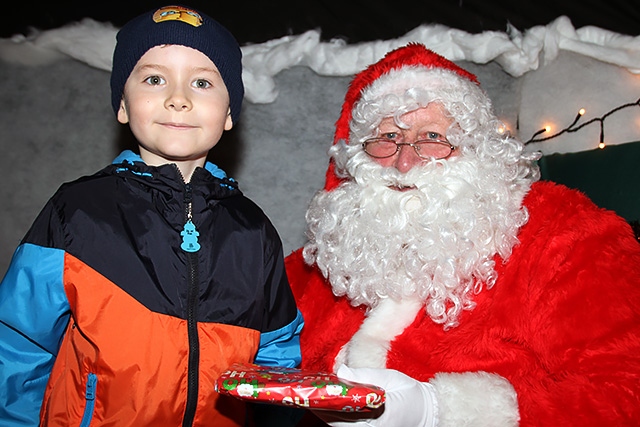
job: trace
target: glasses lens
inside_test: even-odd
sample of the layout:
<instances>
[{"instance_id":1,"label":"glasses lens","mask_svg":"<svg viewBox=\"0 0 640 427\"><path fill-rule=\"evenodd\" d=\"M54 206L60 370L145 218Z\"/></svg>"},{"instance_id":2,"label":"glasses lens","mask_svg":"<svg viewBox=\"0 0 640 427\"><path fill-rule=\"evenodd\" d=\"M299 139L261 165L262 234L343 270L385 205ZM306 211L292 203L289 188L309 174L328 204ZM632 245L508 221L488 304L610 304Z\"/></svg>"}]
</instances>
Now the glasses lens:
<instances>
[{"instance_id":1,"label":"glasses lens","mask_svg":"<svg viewBox=\"0 0 640 427\"><path fill-rule=\"evenodd\" d=\"M452 147L448 144L443 142L425 141L417 141L414 145L415 149L417 153L420 157L425 158L444 159L450 155L452 151Z\"/></svg>"},{"instance_id":2,"label":"glasses lens","mask_svg":"<svg viewBox=\"0 0 640 427\"><path fill-rule=\"evenodd\" d=\"M397 147L396 143L390 140L380 139L373 139L365 141L364 145L364 149L367 154L373 157L380 158L384 158L393 156L397 152Z\"/></svg>"}]
</instances>

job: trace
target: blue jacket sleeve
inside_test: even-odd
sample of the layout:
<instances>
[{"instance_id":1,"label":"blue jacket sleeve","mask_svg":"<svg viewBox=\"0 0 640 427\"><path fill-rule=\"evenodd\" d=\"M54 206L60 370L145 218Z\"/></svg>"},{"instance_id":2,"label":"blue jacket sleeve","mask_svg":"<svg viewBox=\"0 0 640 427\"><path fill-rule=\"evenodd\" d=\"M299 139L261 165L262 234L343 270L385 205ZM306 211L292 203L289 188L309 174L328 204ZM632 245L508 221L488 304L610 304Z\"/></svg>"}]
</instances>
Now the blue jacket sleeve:
<instances>
[{"instance_id":1,"label":"blue jacket sleeve","mask_svg":"<svg viewBox=\"0 0 640 427\"><path fill-rule=\"evenodd\" d=\"M256 364L267 366L278 366L292 368L297 367L301 362L300 339L299 337L304 323L302 315L298 309L296 318L289 324L277 330L268 332L263 332L261 336L259 349L255 359Z\"/></svg>"},{"instance_id":2,"label":"blue jacket sleeve","mask_svg":"<svg viewBox=\"0 0 640 427\"><path fill-rule=\"evenodd\" d=\"M8 270L0 285L0 425L5 427L18 426L34 426L39 424L39 414L45 389L53 364L70 317L70 307L64 291L63 278L64 250L58 249L46 248L29 243L18 246Z\"/></svg>"},{"instance_id":3,"label":"blue jacket sleeve","mask_svg":"<svg viewBox=\"0 0 640 427\"><path fill-rule=\"evenodd\" d=\"M298 367L301 361L300 334L304 323L302 315L298 309L287 276L285 267L281 241L274 227L267 219L264 229L265 252L263 269L265 308L262 312L263 317L259 347L254 360L256 364L267 366L293 368Z\"/></svg>"}]
</instances>

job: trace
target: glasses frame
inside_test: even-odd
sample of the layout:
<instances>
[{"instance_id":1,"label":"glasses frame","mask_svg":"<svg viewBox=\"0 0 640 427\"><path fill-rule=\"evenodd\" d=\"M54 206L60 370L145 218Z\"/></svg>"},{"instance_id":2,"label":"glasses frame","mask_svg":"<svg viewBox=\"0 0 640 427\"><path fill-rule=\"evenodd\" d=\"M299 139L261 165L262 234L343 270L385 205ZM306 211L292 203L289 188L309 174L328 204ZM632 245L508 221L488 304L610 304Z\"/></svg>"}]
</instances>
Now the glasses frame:
<instances>
[{"instance_id":1,"label":"glasses frame","mask_svg":"<svg viewBox=\"0 0 640 427\"><path fill-rule=\"evenodd\" d=\"M392 157L398 153L401 146L411 146L414 150L417 156L423 159L428 160L432 159L437 160L441 160L450 157L457 148L457 147L453 145L446 139L424 139L411 142L397 142L391 139L382 137L373 137L375 138L370 138L362 142L362 148L366 154L373 158L380 159L384 159ZM450 151L447 155L442 157L424 156L420 154L420 148L418 144L426 144L424 143L438 144L449 147ZM396 145L396 150L391 154L387 156L377 156L373 155L367 151L367 146L368 144L382 141L392 143Z\"/></svg>"}]
</instances>

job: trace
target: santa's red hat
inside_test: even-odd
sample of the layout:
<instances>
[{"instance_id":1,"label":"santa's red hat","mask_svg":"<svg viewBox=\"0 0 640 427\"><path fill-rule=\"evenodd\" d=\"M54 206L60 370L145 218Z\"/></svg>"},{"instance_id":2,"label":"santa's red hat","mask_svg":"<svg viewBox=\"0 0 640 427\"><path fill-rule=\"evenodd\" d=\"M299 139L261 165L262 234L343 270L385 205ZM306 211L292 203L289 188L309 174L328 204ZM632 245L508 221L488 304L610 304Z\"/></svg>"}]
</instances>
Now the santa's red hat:
<instances>
[{"instance_id":1,"label":"santa's red hat","mask_svg":"<svg viewBox=\"0 0 640 427\"><path fill-rule=\"evenodd\" d=\"M343 140L349 141L350 124L354 107L362 99L379 97L389 93L400 93L416 86L431 86L440 84L443 82L434 81L427 71L432 70L441 70L457 79L461 78L465 81L478 85L479 83L475 75L463 69L451 61L428 49L424 45L417 43L411 43L388 53L379 61L369 66L354 77L347 91L340 116L336 123L336 130L333 143ZM326 174L325 190L331 190L338 186L341 180L335 173L335 167L332 160Z\"/></svg>"}]
</instances>

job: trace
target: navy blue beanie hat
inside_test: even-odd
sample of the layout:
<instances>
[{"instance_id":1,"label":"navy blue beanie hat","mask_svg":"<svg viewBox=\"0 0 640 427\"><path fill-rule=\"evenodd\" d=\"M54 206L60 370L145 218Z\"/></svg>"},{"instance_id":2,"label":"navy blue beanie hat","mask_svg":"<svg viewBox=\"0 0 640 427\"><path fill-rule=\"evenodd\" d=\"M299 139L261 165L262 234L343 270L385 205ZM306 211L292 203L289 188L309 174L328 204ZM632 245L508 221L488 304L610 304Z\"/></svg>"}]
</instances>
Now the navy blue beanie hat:
<instances>
[{"instance_id":1,"label":"navy blue beanie hat","mask_svg":"<svg viewBox=\"0 0 640 427\"><path fill-rule=\"evenodd\" d=\"M167 6L145 13L130 21L121 28L116 37L111 77L111 88L112 106L116 115L119 109L126 81L140 58L150 49L159 45L182 45L198 50L207 56L217 66L229 94L231 116L233 124L237 123L244 95L244 88L242 80L242 52L236 40L228 30L212 18L204 14L183 6Z\"/></svg>"}]
</instances>

